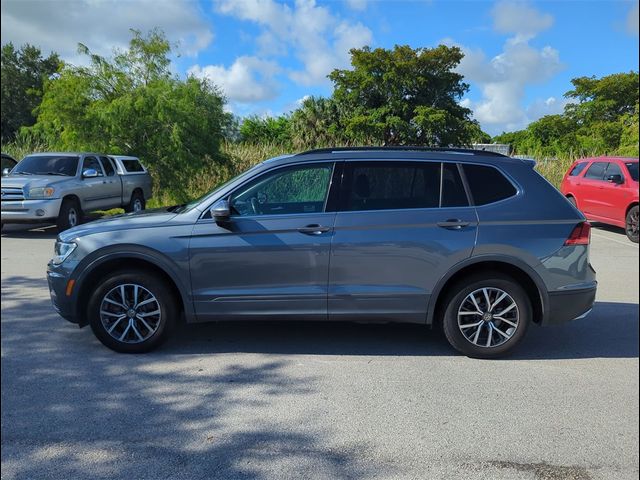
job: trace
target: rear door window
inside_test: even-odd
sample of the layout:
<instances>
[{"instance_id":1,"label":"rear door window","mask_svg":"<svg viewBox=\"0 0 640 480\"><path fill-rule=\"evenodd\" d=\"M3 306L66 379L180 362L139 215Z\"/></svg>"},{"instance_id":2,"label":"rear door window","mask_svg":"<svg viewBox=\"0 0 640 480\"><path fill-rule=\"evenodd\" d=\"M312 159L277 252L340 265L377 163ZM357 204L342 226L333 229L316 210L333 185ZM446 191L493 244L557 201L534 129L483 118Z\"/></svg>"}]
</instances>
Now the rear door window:
<instances>
[{"instance_id":1,"label":"rear door window","mask_svg":"<svg viewBox=\"0 0 640 480\"><path fill-rule=\"evenodd\" d=\"M469 164L464 164L463 168L470 190L471 195L475 205L484 205L506 199L516 195L517 191L513 184L496 168L489 166Z\"/></svg>"},{"instance_id":2,"label":"rear door window","mask_svg":"<svg viewBox=\"0 0 640 480\"><path fill-rule=\"evenodd\" d=\"M593 162L585 174L584 178L589 179L600 180L604 180L604 174L608 164L608 162Z\"/></svg>"},{"instance_id":3,"label":"rear door window","mask_svg":"<svg viewBox=\"0 0 640 480\"><path fill-rule=\"evenodd\" d=\"M464 207L469 205L469 203L462 179L460 173L456 164L444 163L442 170L442 192L441 207Z\"/></svg>"},{"instance_id":4,"label":"rear door window","mask_svg":"<svg viewBox=\"0 0 640 480\"><path fill-rule=\"evenodd\" d=\"M340 198L340 211L358 211L400 209L438 208L440 203L440 184L441 162L353 162L346 165Z\"/></svg>"},{"instance_id":5,"label":"rear door window","mask_svg":"<svg viewBox=\"0 0 640 480\"><path fill-rule=\"evenodd\" d=\"M114 176L115 174L115 170L112 164L110 159L106 157L100 157L100 160L104 169L106 176Z\"/></svg>"},{"instance_id":6,"label":"rear door window","mask_svg":"<svg viewBox=\"0 0 640 480\"><path fill-rule=\"evenodd\" d=\"M629 173L631 176L633 180L637 182L639 177L638 174L638 167L639 163L637 162L629 162L625 164Z\"/></svg>"}]
</instances>

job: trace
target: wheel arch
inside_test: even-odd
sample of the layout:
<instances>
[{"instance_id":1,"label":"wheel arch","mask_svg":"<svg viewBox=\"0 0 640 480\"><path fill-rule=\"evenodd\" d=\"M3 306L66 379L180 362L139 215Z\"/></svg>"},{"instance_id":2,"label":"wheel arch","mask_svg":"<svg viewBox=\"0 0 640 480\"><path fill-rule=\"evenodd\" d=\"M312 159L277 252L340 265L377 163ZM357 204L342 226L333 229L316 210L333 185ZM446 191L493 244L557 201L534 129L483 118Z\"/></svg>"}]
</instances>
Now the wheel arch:
<instances>
[{"instance_id":1,"label":"wheel arch","mask_svg":"<svg viewBox=\"0 0 640 480\"><path fill-rule=\"evenodd\" d=\"M439 280L430 298L427 314L427 323L433 325L440 321L446 305L445 301L450 288L466 276L484 271L500 272L513 278L524 288L531 302L533 313L533 323L542 323L544 318L548 315L548 295L542 279L532 268L523 262L510 257L498 256L481 256L460 263L446 275Z\"/></svg>"},{"instance_id":2,"label":"wheel arch","mask_svg":"<svg viewBox=\"0 0 640 480\"><path fill-rule=\"evenodd\" d=\"M639 205L639 203L637 200L630 203L625 210L625 220L626 222L626 217L631 209L634 207Z\"/></svg>"},{"instance_id":3,"label":"wheel arch","mask_svg":"<svg viewBox=\"0 0 640 480\"><path fill-rule=\"evenodd\" d=\"M91 287L101 278L115 271L125 269L138 269L152 272L165 280L172 291L177 302L179 311L183 313L188 321L194 317L194 311L188 296L184 293L186 286L169 260L163 258L159 252L150 252L140 248L133 250L114 252L99 252L83 265L79 265L75 270L81 272L76 279L76 288L74 292L76 313L80 326L84 326L88 323L86 319L86 311L89 302Z\"/></svg>"}]
</instances>

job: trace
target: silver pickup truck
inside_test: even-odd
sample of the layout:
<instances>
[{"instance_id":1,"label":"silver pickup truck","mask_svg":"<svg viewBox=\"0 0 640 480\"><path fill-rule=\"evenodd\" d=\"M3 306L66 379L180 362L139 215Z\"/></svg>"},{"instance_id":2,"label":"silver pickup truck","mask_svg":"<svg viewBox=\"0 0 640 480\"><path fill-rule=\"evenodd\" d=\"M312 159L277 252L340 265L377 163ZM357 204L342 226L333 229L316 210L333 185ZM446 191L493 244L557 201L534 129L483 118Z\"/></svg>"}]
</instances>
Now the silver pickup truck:
<instances>
[{"instance_id":1,"label":"silver pickup truck","mask_svg":"<svg viewBox=\"0 0 640 480\"><path fill-rule=\"evenodd\" d=\"M60 231L70 228L82 222L83 216L87 212L122 207L128 212L135 212L145 209L146 201L152 196L152 181L149 173L136 157L108 155L89 153L38 153L27 156L9 171L3 171L1 190L1 219L2 225L13 223L56 223Z\"/></svg>"}]
</instances>

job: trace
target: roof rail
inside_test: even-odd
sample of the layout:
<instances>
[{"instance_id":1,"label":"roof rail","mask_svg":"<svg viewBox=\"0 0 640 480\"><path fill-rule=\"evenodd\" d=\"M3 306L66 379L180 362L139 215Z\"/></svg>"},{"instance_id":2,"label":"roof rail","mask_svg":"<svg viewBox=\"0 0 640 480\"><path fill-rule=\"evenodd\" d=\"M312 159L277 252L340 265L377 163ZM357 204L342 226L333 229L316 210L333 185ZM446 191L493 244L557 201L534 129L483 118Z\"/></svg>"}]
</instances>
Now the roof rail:
<instances>
[{"instance_id":1,"label":"roof rail","mask_svg":"<svg viewBox=\"0 0 640 480\"><path fill-rule=\"evenodd\" d=\"M479 150L463 148L436 147L414 146L381 146L379 147L346 147L324 148L310 150L296 154L296 156L324 153L359 152L386 151L417 151L434 152L451 153L482 156L509 157L496 152L485 150Z\"/></svg>"}]
</instances>

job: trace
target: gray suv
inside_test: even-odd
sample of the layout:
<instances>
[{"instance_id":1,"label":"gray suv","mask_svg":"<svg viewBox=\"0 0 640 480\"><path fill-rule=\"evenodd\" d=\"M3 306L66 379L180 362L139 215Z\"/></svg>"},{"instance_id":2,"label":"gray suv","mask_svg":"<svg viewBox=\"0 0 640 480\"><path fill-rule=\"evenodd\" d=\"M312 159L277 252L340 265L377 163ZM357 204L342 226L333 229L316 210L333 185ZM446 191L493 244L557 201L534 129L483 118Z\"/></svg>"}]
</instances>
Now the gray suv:
<instances>
[{"instance_id":1,"label":"gray suv","mask_svg":"<svg viewBox=\"0 0 640 480\"><path fill-rule=\"evenodd\" d=\"M507 353L522 339L531 324L552 324L583 317L590 311L596 295L595 273L589 262L590 226L581 213L533 169L533 162L482 151L409 147L323 149L269 159L190 204L109 218L74 228L59 234L47 274L54 308L66 319L81 326L90 325L97 338L108 347L121 352L145 352L159 345L182 316L188 322L271 319L395 322L441 325L449 342L457 350L471 357L495 357Z\"/></svg>"}]
</instances>

